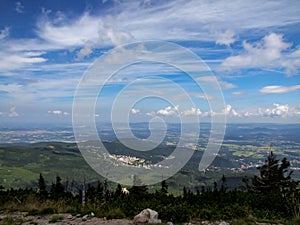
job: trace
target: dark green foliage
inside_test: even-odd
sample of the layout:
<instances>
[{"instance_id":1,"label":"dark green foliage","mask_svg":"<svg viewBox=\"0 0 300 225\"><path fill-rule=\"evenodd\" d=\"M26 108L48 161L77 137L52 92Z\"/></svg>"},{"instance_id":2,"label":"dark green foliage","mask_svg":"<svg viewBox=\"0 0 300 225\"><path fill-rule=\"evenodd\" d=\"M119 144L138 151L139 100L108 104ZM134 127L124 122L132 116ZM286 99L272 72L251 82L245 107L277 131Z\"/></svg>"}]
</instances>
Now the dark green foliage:
<instances>
[{"instance_id":1,"label":"dark green foliage","mask_svg":"<svg viewBox=\"0 0 300 225\"><path fill-rule=\"evenodd\" d=\"M42 175L43 174L40 174L38 182L38 192L41 198L44 199L48 196L48 193L46 189L46 184L44 179Z\"/></svg>"},{"instance_id":2,"label":"dark green foliage","mask_svg":"<svg viewBox=\"0 0 300 225\"><path fill-rule=\"evenodd\" d=\"M300 181L294 181L291 176L293 172L289 170L290 164L285 157L279 162L271 151L264 165L258 168L260 172L260 176L255 176L252 180L252 186L248 186L249 190L251 190L261 195L259 201L258 199L258 203L263 204L267 208L272 207L279 214L285 214L285 210L286 211L294 216L300 216L300 192L298 186Z\"/></svg>"},{"instance_id":3,"label":"dark green foliage","mask_svg":"<svg viewBox=\"0 0 300 225\"><path fill-rule=\"evenodd\" d=\"M70 188L65 188L70 184L62 182L61 178L57 176L55 182L52 184L50 194L46 194L41 198L41 190L47 191L43 176L41 174L38 181L38 192L32 189L0 189L0 210L17 210L28 211L31 215L42 214L49 214L67 212L85 214L93 213L98 216L110 219L123 218L132 218L141 211L146 208L150 208L156 210L159 214L159 218L165 221L185 222L193 220L221 220L234 221L234 224L250 223L254 220L246 218L255 218L272 220L285 219L295 217L294 221L298 221L300 210L300 195L298 183L291 178L292 173L288 171L289 163L285 158L279 163L271 153L266 162L260 169L260 175L253 177L253 187L249 182L248 178L243 179L248 188L237 189L231 190L227 188L227 179L224 175L220 181L215 183L213 187L200 187L196 191L184 186L183 191L181 195L177 196L168 193L168 184L165 180L161 182L161 187L154 192L149 192L136 175L133 179L134 183L133 187L129 189L129 194L122 193L122 186L119 184L112 189L107 181L79 186L85 190L86 204L81 205L82 191L74 192L71 193Z\"/></svg>"},{"instance_id":4,"label":"dark green foliage","mask_svg":"<svg viewBox=\"0 0 300 225\"><path fill-rule=\"evenodd\" d=\"M282 159L281 163L277 160L273 154L271 151L264 165L258 168L260 172L260 175L258 176L255 175L252 181L254 191L265 194L271 193L276 194L280 193L284 194L285 189L289 187L289 183L291 180L292 171L289 171L288 169L290 165L286 158Z\"/></svg>"},{"instance_id":5,"label":"dark green foliage","mask_svg":"<svg viewBox=\"0 0 300 225\"><path fill-rule=\"evenodd\" d=\"M121 219L126 217L126 216L122 210L118 208L113 209L109 210L106 217L108 218L106 219Z\"/></svg>"},{"instance_id":6,"label":"dark green foliage","mask_svg":"<svg viewBox=\"0 0 300 225\"><path fill-rule=\"evenodd\" d=\"M169 193L168 192L168 185L166 181L167 180L164 180L161 182L161 186L160 193L165 194Z\"/></svg>"},{"instance_id":7,"label":"dark green foliage","mask_svg":"<svg viewBox=\"0 0 300 225\"><path fill-rule=\"evenodd\" d=\"M130 188L130 193L133 195L137 196L141 196L140 197L147 193L147 188L142 182L138 176L134 175L133 178L133 185L131 189Z\"/></svg>"},{"instance_id":8,"label":"dark green foliage","mask_svg":"<svg viewBox=\"0 0 300 225\"><path fill-rule=\"evenodd\" d=\"M51 187L50 194L51 198L56 199L57 199L63 196L64 194L64 189L65 189L62 183L61 182L61 178L58 176L56 176L56 182L51 184L53 185Z\"/></svg>"}]
</instances>

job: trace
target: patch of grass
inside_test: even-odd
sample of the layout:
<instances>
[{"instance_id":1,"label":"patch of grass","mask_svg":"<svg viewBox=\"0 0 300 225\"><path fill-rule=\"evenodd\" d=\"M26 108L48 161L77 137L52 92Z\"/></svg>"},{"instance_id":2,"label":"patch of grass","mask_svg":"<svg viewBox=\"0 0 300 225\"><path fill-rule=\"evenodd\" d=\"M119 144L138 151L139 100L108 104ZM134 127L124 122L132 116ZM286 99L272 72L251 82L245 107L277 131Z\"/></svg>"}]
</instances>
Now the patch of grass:
<instances>
[{"instance_id":1,"label":"patch of grass","mask_svg":"<svg viewBox=\"0 0 300 225\"><path fill-rule=\"evenodd\" d=\"M109 210L109 212L108 212L106 217L108 218L106 219L122 219L126 217L125 213L120 209L118 208L114 209Z\"/></svg>"},{"instance_id":2,"label":"patch of grass","mask_svg":"<svg viewBox=\"0 0 300 225\"><path fill-rule=\"evenodd\" d=\"M251 219L233 219L230 224L233 225L256 225L256 222Z\"/></svg>"},{"instance_id":3,"label":"patch of grass","mask_svg":"<svg viewBox=\"0 0 300 225\"><path fill-rule=\"evenodd\" d=\"M21 219L15 219L11 217L8 217L4 218L4 219L0 221L0 225L19 225L23 223L23 220Z\"/></svg>"},{"instance_id":4,"label":"patch of grass","mask_svg":"<svg viewBox=\"0 0 300 225\"><path fill-rule=\"evenodd\" d=\"M44 215L45 214L54 214L55 212L56 211L52 208L45 208L41 210L40 213L40 214Z\"/></svg>"},{"instance_id":5,"label":"patch of grass","mask_svg":"<svg viewBox=\"0 0 300 225\"><path fill-rule=\"evenodd\" d=\"M293 219L284 223L286 225L299 225L300 223L300 217L296 217L298 218L293 218Z\"/></svg>"},{"instance_id":6,"label":"patch of grass","mask_svg":"<svg viewBox=\"0 0 300 225\"><path fill-rule=\"evenodd\" d=\"M28 215L33 216L41 214L40 213L40 211L36 209L33 209L28 211Z\"/></svg>"},{"instance_id":7,"label":"patch of grass","mask_svg":"<svg viewBox=\"0 0 300 225\"><path fill-rule=\"evenodd\" d=\"M60 215L53 215L50 221L48 222L51 223L55 223L63 220L64 218L64 216Z\"/></svg>"}]
</instances>

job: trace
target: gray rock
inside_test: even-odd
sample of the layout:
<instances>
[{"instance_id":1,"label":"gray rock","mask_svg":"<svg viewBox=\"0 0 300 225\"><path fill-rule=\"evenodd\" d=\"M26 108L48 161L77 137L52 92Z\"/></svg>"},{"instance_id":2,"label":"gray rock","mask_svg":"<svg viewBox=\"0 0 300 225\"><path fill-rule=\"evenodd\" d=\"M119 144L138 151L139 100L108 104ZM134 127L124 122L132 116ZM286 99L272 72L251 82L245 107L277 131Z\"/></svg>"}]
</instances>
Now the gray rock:
<instances>
[{"instance_id":1,"label":"gray rock","mask_svg":"<svg viewBox=\"0 0 300 225\"><path fill-rule=\"evenodd\" d=\"M0 215L0 221L6 218L8 216L2 215Z\"/></svg>"},{"instance_id":2,"label":"gray rock","mask_svg":"<svg viewBox=\"0 0 300 225\"><path fill-rule=\"evenodd\" d=\"M155 211L151 209L147 208L148 209L145 209L139 213L139 214L135 216L133 222L134 224L147 223L158 223L158 213ZM150 220L154 222L149 222ZM161 224L161 221L160 222Z\"/></svg>"},{"instance_id":3,"label":"gray rock","mask_svg":"<svg viewBox=\"0 0 300 225\"><path fill-rule=\"evenodd\" d=\"M167 225L175 225L171 222L167 222Z\"/></svg>"},{"instance_id":4,"label":"gray rock","mask_svg":"<svg viewBox=\"0 0 300 225\"><path fill-rule=\"evenodd\" d=\"M160 224L161 222L161 220L159 219L154 219L150 218L148 221L148 223L155 224Z\"/></svg>"},{"instance_id":5,"label":"gray rock","mask_svg":"<svg viewBox=\"0 0 300 225\"><path fill-rule=\"evenodd\" d=\"M82 221L87 221L88 217L88 215L84 215L82 218Z\"/></svg>"},{"instance_id":6,"label":"gray rock","mask_svg":"<svg viewBox=\"0 0 300 225\"><path fill-rule=\"evenodd\" d=\"M220 225L230 225L230 224L224 221L223 221L218 224Z\"/></svg>"}]
</instances>

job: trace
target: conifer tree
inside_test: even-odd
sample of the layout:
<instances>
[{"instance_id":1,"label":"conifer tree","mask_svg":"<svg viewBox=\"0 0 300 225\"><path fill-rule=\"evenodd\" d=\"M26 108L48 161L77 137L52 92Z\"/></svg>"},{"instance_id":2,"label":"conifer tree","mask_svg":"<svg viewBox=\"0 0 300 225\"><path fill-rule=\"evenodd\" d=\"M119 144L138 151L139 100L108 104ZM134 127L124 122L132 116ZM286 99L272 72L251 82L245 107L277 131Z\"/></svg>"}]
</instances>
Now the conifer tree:
<instances>
[{"instance_id":1,"label":"conifer tree","mask_svg":"<svg viewBox=\"0 0 300 225\"><path fill-rule=\"evenodd\" d=\"M38 186L38 192L41 198L46 198L48 194L47 190L46 189L46 184L44 179L42 175L42 174L39 175Z\"/></svg>"},{"instance_id":2,"label":"conifer tree","mask_svg":"<svg viewBox=\"0 0 300 225\"><path fill-rule=\"evenodd\" d=\"M254 176L252 180L253 188L253 190L259 193L266 193L264 194L271 193L279 193L284 194L286 190L289 186L291 181L291 176L293 171L289 171L290 164L287 160L286 158L283 158L279 164L279 162L274 155L272 151L271 151L264 165L260 167L258 167L260 174L259 176Z\"/></svg>"}]
</instances>

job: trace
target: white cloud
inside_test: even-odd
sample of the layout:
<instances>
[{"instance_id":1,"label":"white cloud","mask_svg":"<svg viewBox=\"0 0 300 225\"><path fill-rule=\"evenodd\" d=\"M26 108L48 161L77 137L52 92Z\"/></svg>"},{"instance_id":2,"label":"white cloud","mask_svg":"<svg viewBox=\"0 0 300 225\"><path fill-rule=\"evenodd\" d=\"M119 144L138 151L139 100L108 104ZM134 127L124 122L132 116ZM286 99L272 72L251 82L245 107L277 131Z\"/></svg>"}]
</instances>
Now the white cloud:
<instances>
[{"instance_id":1,"label":"white cloud","mask_svg":"<svg viewBox=\"0 0 300 225\"><path fill-rule=\"evenodd\" d=\"M219 81L219 83L222 89L224 90L233 89L237 87L237 86L231 83L224 81Z\"/></svg>"},{"instance_id":2,"label":"white cloud","mask_svg":"<svg viewBox=\"0 0 300 225\"><path fill-rule=\"evenodd\" d=\"M146 115L149 116L153 117L157 114L153 111L151 112L147 112Z\"/></svg>"},{"instance_id":3,"label":"white cloud","mask_svg":"<svg viewBox=\"0 0 300 225\"><path fill-rule=\"evenodd\" d=\"M234 95L240 96L241 95L245 95L245 92L243 91L236 91L231 93Z\"/></svg>"},{"instance_id":4,"label":"white cloud","mask_svg":"<svg viewBox=\"0 0 300 225\"><path fill-rule=\"evenodd\" d=\"M9 36L10 32L10 31L9 27L6 27L2 30L0 30L0 40L4 39Z\"/></svg>"},{"instance_id":5,"label":"white cloud","mask_svg":"<svg viewBox=\"0 0 300 225\"><path fill-rule=\"evenodd\" d=\"M61 115L62 113L62 111L60 110L54 110L52 111L48 111L48 113L51 113L57 115Z\"/></svg>"},{"instance_id":6,"label":"white cloud","mask_svg":"<svg viewBox=\"0 0 300 225\"><path fill-rule=\"evenodd\" d=\"M224 32L220 32L216 34L217 40L216 39L216 44L229 46L231 44L235 42L235 33L231 30L229 29Z\"/></svg>"},{"instance_id":7,"label":"white cloud","mask_svg":"<svg viewBox=\"0 0 300 225\"><path fill-rule=\"evenodd\" d=\"M182 114L182 115L187 116L195 115L198 116L202 114L201 110L198 108L196 108L192 107L191 109L183 111Z\"/></svg>"},{"instance_id":8,"label":"white cloud","mask_svg":"<svg viewBox=\"0 0 300 225\"><path fill-rule=\"evenodd\" d=\"M61 110L51 110L53 111L48 111L49 114L58 115L68 116L70 114L68 112L64 112Z\"/></svg>"},{"instance_id":9,"label":"white cloud","mask_svg":"<svg viewBox=\"0 0 300 225\"><path fill-rule=\"evenodd\" d=\"M21 13L25 12L24 11L24 7L22 3L18 1L18 2L15 3L15 8L16 12Z\"/></svg>"},{"instance_id":10,"label":"white cloud","mask_svg":"<svg viewBox=\"0 0 300 225\"><path fill-rule=\"evenodd\" d=\"M274 103L273 106L273 108L263 108L265 109L259 108L258 110L258 114L262 116L269 117L285 117L287 116L289 111L289 107L288 104L283 105L276 103Z\"/></svg>"},{"instance_id":11,"label":"white cloud","mask_svg":"<svg viewBox=\"0 0 300 225\"><path fill-rule=\"evenodd\" d=\"M19 115L16 111L16 107L14 106L13 105L10 109L10 111L8 115L10 117L18 117Z\"/></svg>"},{"instance_id":12,"label":"white cloud","mask_svg":"<svg viewBox=\"0 0 300 225\"><path fill-rule=\"evenodd\" d=\"M236 88L237 86L229 82L220 80L221 79L218 79L214 76L200 76L202 77L198 77L197 80L201 82L199 83L203 82L215 84L213 83L219 83L219 84L223 90L226 90Z\"/></svg>"},{"instance_id":13,"label":"white cloud","mask_svg":"<svg viewBox=\"0 0 300 225\"><path fill-rule=\"evenodd\" d=\"M50 20L46 14L44 19L38 24L38 28L37 32L40 37L50 43L55 44L62 47L62 48L74 46L81 46L87 43L87 42L91 42L95 43L99 41L101 33L101 29L103 29L103 23L100 18L94 17L86 13L81 16L81 17L74 21L69 22L65 21L57 24L57 19Z\"/></svg>"},{"instance_id":14,"label":"white cloud","mask_svg":"<svg viewBox=\"0 0 300 225\"><path fill-rule=\"evenodd\" d=\"M93 49L93 45L92 43L88 43L82 48L81 48L77 54L78 59L82 59L83 58L86 56L88 56L92 53Z\"/></svg>"},{"instance_id":15,"label":"white cloud","mask_svg":"<svg viewBox=\"0 0 300 225\"><path fill-rule=\"evenodd\" d=\"M120 45L128 42L133 39L130 34L123 30L118 29L117 26L113 27L114 22L111 17L93 16L88 13L84 13L82 16L70 22L67 17L62 16L58 24L57 19L49 19L47 15L45 17L39 24L38 35L43 39L48 42L61 47L62 48L77 46L78 47L82 47L78 54L79 57L83 57L90 54L93 48L101 46L101 47L109 45Z\"/></svg>"},{"instance_id":16,"label":"white cloud","mask_svg":"<svg viewBox=\"0 0 300 225\"><path fill-rule=\"evenodd\" d=\"M207 75L209 76L203 76L197 77L197 80L203 82L209 82L207 83L217 82L217 80L215 76L211 76Z\"/></svg>"},{"instance_id":17,"label":"white cloud","mask_svg":"<svg viewBox=\"0 0 300 225\"><path fill-rule=\"evenodd\" d=\"M294 114L299 115L300 115L300 103L298 106L294 107Z\"/></svg>"},{"instance_id":18,"label":"white cloud","mask_svg":"<svg viewBox=\"0 0 300 225\"><path fill-rule=\"evenodd\" d=\"M0 52L0 71L12 71L12 70L24 68L34 64L46 62L48 60L47 59L41 56L45 53L43 52L32 52L34 51L26 52L19 52L7 51L3 50L5 51Z\"/></svg>"},{"instance_id":19,"label":"white cloud","mask_svg":"<svg viewBox=\"0 0 300 225\"><path fill-rule=\"evenodd\" d=\"M299 91L300 89L300 85L296 85L292 86L266 86L261 89L260 92L266 94L279 94L292 92Z\"/></svg>"},{"instance_id":20,"label":"white cloud","mask_svg":"<svg viewBox=\"0 0 300 225\"><path fill-rule=\"evenodd\" d=\"M177 116L178 114L178 112L179 106L177 105L174 107L169 106L163 109L158 110L156 114L158 115L169 116Z\"/></svg>"},{"instance_id":21,"label":"white cloud","mask_svg":"<svg viewBox=\"0 0 300 225\"><path fill-rule=\"evenodd\" d=\"M200 6L197 1L174 0L174 1L153 2L145 4L138 1L121 1L117 4L114 4L114 11L109 8L105 9L98 15L85 12L80 16L74 19L60 12L51 12L51 10L42 9L43 15L39 18L36 31L38 38L28 39L10 40L0 45L0 49L6 49L4 54L0 57L0 61L6 60L7 62L1 64L0 71L8 71L20 69L32 63L44 62L47 60L43 57L29 57L32 59L23 59L22 51L31 50L40 50L44 51L64 49L77 51L77 58L81 59L91 54L94 48L99 47L104 47L126 43L131 41L152 40L183 40L214 41L220 44L230 45L235 40L235 35L234 31L241 32L251 29L260 28L260 29L291 24L295 24L300 22L298 7L300 3L288 4L284 1L268 2L264 4L257 0L249 2L245 1L234 1L226 4L222 1L215 1L213 5L209 0L202 1ZM298 59L293 58L283 62L285 68L289 68L289 71L295 71L300 63ZM7 37L9 33L9 29L5 27L0 36L2 38ZM273 16L265 17L265 12L269 12ZM213 32L216 25L221 32ZM16 5L22 6L20 0ZM10 60L7 56L13 56Z\"/></svg>"},{"instance_id":22,"label":"white cloud","mask_svg":"<svg viewBox=\"0 0 300 225\"><path fill-rule=\"evenodd\" d=\"M223 111L224 114L225 112L225 115L237 117L238 116L240 116L238 112L230 105L226 105L226 107Z\"/></svg>"},{"instance_id":23,"label":"white cloud","mask_svg":"<svg viewBox=\"0 0 300 225\"><path fill-rule=\"evenodd\" d=\"M190 95L195 97L198 98L206 100L212 100L213 98L213 97L207 94L195 92L189 92Z\"/></svg>"},{"instance_id":24,"label":"white cloud","mask_svg":"<svg viewBox=\"0 0 300 225\"><path fill-rule=\"evenodd\" d=\"M22 85L11 83L13 84L8 84L4 85L0 84L0 91L3 91L11 94L12 93L17 93L21 91L23 86Z\"/></svg>"},{"instance_id":25,"label":"white cloud","mask_svg":"<svg viewBox=\"0 0 300 225\"><path fill-rule=\"evenodd\" d=\"M256 0L250 2L244 1L234 1L224 4L224 1L215 1L213 4L208 0L201 1L201 5L196 1L174 0L148 4L145 5L138 1L123 1L114 5L114 11L109 10L105 11L99 15L91 15L87 12L80 17L70 22L66 22L63 16L55 14L52 18L52 13L46 12L43 20L39 25L38 35L43 39L61 46L82 46L89 42L103 45L112 44L116 45L133 40L147 40L151 39L160 40L194 40L215 41L219 44L229 45L235 41L235 34L233 30L242 30L258 28L263 28L275 26L282 26L299 22L299 3L289 4L283 1L273 2L268 2L264 4ZM215 32L213 28L217 26L221 32ZM273 16L265 17L265 12L268 12Z\"/></svg>"},{"instance_id":26,"label":"white cloud","mask_svg":"<svg viewBox=\"0 0 300 225\"><path fill-rule=\"evenodd\" d=\"M140 109L138 109L132 108L131 111L132 114L139 114L140 113Z\"/></svg>"},{"instance_id":27,"label":"white cloud","mask_svg":"<svg viewBox=\"0 0 300 225\"><path fill-rule=\"evenodd\" d=\"M245 40L243 43L244 53L236 56L231 56L225 59L221 66L226 69L241 68L246 68L267 67L265 66L272 67L279 67L283 65L281 61L283 56L282 53L283 51L288 49L291 45L283 40L283 36L281 34L271 33L263 38L260 42L252 44L248 43Z\"/></svg>"}]
</instances>

